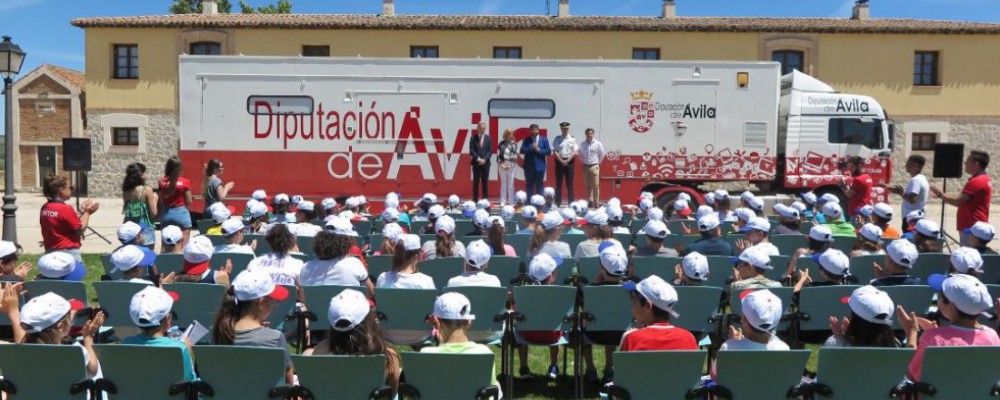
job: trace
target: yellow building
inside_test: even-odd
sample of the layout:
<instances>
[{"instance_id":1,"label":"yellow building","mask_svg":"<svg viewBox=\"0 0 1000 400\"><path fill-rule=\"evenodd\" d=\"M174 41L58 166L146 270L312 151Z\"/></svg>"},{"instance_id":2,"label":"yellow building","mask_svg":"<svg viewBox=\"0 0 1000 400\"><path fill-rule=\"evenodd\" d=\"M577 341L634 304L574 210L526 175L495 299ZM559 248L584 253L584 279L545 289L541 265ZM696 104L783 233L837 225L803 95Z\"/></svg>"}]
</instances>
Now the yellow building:
<instances>
[{"instance_id":1,"label":"yellow building","mask_svg":"<svg viewBox=\"0 0 1000 400\"><path fill-rule=\"evenodd\" d=\"M89 180L93 194L115 194L124 166L139 159L158 172L168 156L176 153L178 146L178 56L183 53L240 55L482 58L718 60L781 60L784 70L799 69L843 91L874 96L898 124L895 152L897 181L905 178L901 162L912 153L930 155L935 142L959 142L1000 155L1000 107L995 106L1000 94L1000 24L921 20L870 18L867 4L856 5L851 18L733 18L677 17L673 0L664 1L660 17L570 16L568 0L559 0L559 16L395 15L392 0L385 0L382 15L252 15L215 13L213 0L205 0L205 14L90 18L72 20L72 24L86 30L87 129L94 142L94 169ZM192 165L187 174L197 176Z\"/></svg>"}]
</instances>

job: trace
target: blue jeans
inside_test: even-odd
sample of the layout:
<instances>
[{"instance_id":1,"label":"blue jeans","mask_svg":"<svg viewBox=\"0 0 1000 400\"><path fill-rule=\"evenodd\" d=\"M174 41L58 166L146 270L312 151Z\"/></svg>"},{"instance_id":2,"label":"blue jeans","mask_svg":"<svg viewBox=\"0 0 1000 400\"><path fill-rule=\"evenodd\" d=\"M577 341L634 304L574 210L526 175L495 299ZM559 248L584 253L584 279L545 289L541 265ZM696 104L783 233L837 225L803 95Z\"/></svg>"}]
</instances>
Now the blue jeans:
<instances>
[{"instance_id":1,"label":"blue jeans","mask_svg":"<svg viewBox=\"0 0 1000 400\"><path fill-rule=\"evenodd\" d=\"M171 207L166 210L161 219L161 223L165 226L172 225L177 226L183 230L188 230L192 228L192 222L189 210L183 206L176 207Z\"/></svg>"},{"instance_id":2,"label":"blue jeans","mask_svg":"<svg viewBox=\"0 0 1000 400\"><path fill-rule=\"evenodd\" d=\"M543 194L543 190L545 175L545 171L539 171L532 169L525 169L524 172L526 184L526 193L528 198L535 194Z\"/></svg>"}]
</instances>

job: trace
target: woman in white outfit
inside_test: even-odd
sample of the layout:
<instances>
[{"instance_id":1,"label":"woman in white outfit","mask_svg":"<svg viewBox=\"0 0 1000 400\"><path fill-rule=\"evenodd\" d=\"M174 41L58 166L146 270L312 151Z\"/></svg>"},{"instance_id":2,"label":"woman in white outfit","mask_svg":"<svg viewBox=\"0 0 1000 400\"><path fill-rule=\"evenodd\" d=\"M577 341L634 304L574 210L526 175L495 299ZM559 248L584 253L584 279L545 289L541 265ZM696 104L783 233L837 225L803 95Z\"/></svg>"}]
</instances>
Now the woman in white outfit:
<instances>
[{"instance_id":1,"label":"woman in white outfit","mask_svg":"<svg viewBox=\"0 0 1000 400\"><path fill-rule=\"evenodd\" d=\"M515 200L514 189L514 176L518 151L518 147L517 143L514 139L513 131L509 128L504 131L502 140L498 147L497 159L499 166L499 172L501 185L500 196L500 203L503 205L510 204Z\"/></svg>"}]
</instances>

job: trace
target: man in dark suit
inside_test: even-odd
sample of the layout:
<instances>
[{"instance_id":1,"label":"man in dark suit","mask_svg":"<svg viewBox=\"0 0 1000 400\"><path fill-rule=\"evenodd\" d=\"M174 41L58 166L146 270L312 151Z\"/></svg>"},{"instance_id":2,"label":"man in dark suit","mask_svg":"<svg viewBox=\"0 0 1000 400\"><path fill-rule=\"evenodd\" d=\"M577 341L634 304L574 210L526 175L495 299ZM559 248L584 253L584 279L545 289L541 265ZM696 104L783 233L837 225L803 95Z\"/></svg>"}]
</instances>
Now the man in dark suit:
<instances>
[{"instance_id":1,"label":"man in dark suit","mask_svg":"<svg viewBox=\"0 0 1000 400\"><path fill-rule=\"evenodd\" d=\"M486 122L480 122L475 132L470 141L470 150L473 180L473 200L478 202L479 198L480 181L482 190L483 198L489 198L488 185L492 152L492 146L491 139L486 132Z\"/></svg>"},{"instance_id":2,"label":"man in dark suit","mask_svg":"<svg viewBox=\"0 0 1000 400\"><path fill-rule=\"evenodd\" d=\"M525 179L527 187L526 190L528 199L535 194L542 194L543 190L546 168L546 164L547 158L552 152L548 139L539 135L539 126L536 124L531 124L529 128L532 135L524 139L521 146L520 152L524 157L524 162L523 166Z\"/></svg>"}]
</instances>

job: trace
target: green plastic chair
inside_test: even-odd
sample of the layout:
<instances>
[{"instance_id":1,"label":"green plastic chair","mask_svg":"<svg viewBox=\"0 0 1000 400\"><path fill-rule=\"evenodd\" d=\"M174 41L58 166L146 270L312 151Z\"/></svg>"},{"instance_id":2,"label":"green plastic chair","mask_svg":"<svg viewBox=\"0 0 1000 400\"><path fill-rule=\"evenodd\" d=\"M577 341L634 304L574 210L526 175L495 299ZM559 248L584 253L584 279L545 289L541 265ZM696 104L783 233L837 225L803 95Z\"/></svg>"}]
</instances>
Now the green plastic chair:
<instances>
[{"instance_id":1,"label":"green plastic chair","mask_svg":"<svg viewBox=\"0 0 1000 400\"><path fill-rule=\"evenodd\" d=\"M463 273L464 269L464 259L460 257L450 257L446 258L440 258L425 260L418 262L417 267L420 272L430 276L433 280L436 288L440 289L445 287L450 279Z\"/></svg>"},{"instance_id":2,"label":"green plastic chair","mask_svg":"<svg viewBox=\"0 0 1000 400\"><path fill-rule=\"evenodd\" d=\"M585 270L581 270L579 265L576 260L568 258L562 260L562 263L555 269L556 277L555 285L564 285L567 278L571 277L573 269L575 268L580 276L584 277L589 281L593 279L596 275L585 276ZM526 270L530 264L530 260L527 260L525 266ZM591 269L596 273L597 269Z\"/></svg>"},{"instance_id":3,"label":"green plastic chair","mask_svg":"<svg viewBox=\"0 0 1000 400\"><path fill-rule=\"evenodd\" d=\"M472 220L468 219L455 219L455 228L454 233L456 237L461 237L466 236L470 233L475 232L475 227Z\"/></svg>"},{"instance_id":4,"label":"green plastic chair","mask_svg":"<svg viewBox=\"0 0 1000 400\"><path fill-rule=\"evenodd\" d=\"M92 284L101 308L106 311L106 316L105 325L113 327L133 327L135 326L129 315L129 308L133 295L137 293L148 286L148 284L128 282L106 281L94 281Z\"/></svg>"},{"instance_id":5,"label":"green plastic chair","mask_svg":"<svg viewBox=\"0 0 1000 400\"><path fill-rule=\"evenodd\" d=\"M907 285L905 286L884 286L878 288L889 294L895 305L901 306L908 312L914 312L918 315L926 315L932 303L933 289L925 285ZM897 318L893 318L893 329L898 330L902 329Z\"/></svg>"},{"instance_id":6,"label":"green plastic chair","mask_svg":"<svg viewBox=\"0 0 1000 400\"><path fill-rule=\"evenodd\" d=\"M671 281L674 275L674 267L682 262L682 259L678 257L666 257L649 256L645 257L635 257L632 259L633 263L633 271L632 275L637 278L642 279L653 275L657 275L667 281Z\"/></svg>"},{"instance_id":7,"label":"green plastic chair","mask_svg":"<svg viewBox=\"0 0 1000 400\"><path fill-rule=\"evenodd\" d=\"M810 355L810 350L766 351L741 351L731 350L717 352L717 376L715 388L710 392L721 398L752 399L782 399L790 397L789 393L800 384L802 374ZM766 371L766 379L762 379L762 371Z\"/></svg>"},{"instance_id":8,"label":"green plastic chair","mask_svg":"<svg viewBox=\"0 0 1000 400\"><path fill-rule=\"evenodd\" d=\"M732 257L722 256L707 256L709 268L709 276L707 281L703 282L703 286L710 286L724 288L728 287L727 282L732 279L735 265L732 260Z\"/></svg>"},{"instance_id":9,"label":"green plastic chair","mask_svg":"<svg viewBox=\"0 0 1000 400\"><path fill-rule=\"evenodd\" d=\"M227 260L232 260L233 268L231 275L229 276L234 277L245 270L250 262L255 258L256 255L236 253L215 253L210 260L210 268L214 270L219 270L224 268Z\"/></svg>"},{"instance_id":10,"label":"green plastic chair","mask_svg":"<svg viewBox=\"0 0 1000 400\"><path fill-rule=\"evenodd\" d=\"M633 235L629 233L630 234L624 233L615 233L614 238L620 242L626 249L632 244L633 240ZM575 246L571 247L571 248L575 249ZM584 237L581 241L585 239Z\"/></svg>"},{"instance_id":11,"label":"green plastic chair","mask_svg":"<svg viewBox=\"0 0 1000 400\"><path fill-rule=\"evenodd\" d=\"M99 257L104 273L103 275L110 277L111 280L117 280L121 279L122 275L122 271L118 271L112 272L114 266L110 260L110 254L104 254Z\"/></svg>"},{"instance_id":12,"label":"green plastic chair","mask_svg":"<svg viewBox=\"0 0 1000 400\"><path fill-rule=\"evenodd\" d=\"M373 255L367 257L366 261L370 278L374 284L380 275L390 271L392 267L392 263L393 255Z\"/></svg>"},{"instance_id":13,"label":"green plastic chair","mask_svg":"<svg viewBox=\"0 0 1000 400\"><path fill-rule=\"evenodd\" d=\"M62 346L27 344L0 346L0 368L3 372L3 377L0 381L0 389L6 394L8 399L88 399L88 393L94 386L94 381L88 378L83 355L80 348L75 346ZM44 359L44 370L40 369L38 363Z\"/></svg>"},{"instance_id":14,"label":"green plastic chair","mask_svg":"<svg viewBox=\"0 0 1000 400\"><path fill-rule=\"evenodd\" d=\"M27 291L26 300L29 300L34 297L50 292L57 294L65 299L75 299L84 302L85 304L89 302L87 298L86 287L85 282L52 280L34 280L34 281L24 281L24 287Z\"/></svg>"},{"instance_id":15,"label":"green plastic chair","mask_svg":"<svg viewBox=\"0 0 1000 400\"><path fill-rule=\"evenodd\" d=\"M780 287L776 288L767 288L780 299L786 315L788 314L792 304L793 291L793 287ZM730 314L735 321L739 321L742 313L741 295L743 291L734 291L729 294L730 298ZM777 330L780 331L787 329L790 325L789 321L784 320L779 323ZM761 289L749 289L752 290L763 290Z\"/></svg>"},{"instance_id":16,"label":"green plastic chair","mask_svg":"<svg viewBox=\"0 0 1000 400\"><path fill-rule=\"evenodd\" d=\"M209 239L213 246L217 246L222 245L228 243L227 238L228 240L228 238L222 235L206 235Z\"/></svg>"},{"instance_id":17,"label":"green plastic chair","mask_svg":"<svg viewBox=\"0 0 1000 400\"><path fill-rule=\"evenodd\" d=\"M343 356L327 355L313 356L291 355L300 386L315 399L392 399L392 389L385 385L385 372L386 356L382 355L362 356Z\"/></svg>"},{"instance_id":18,"label":"green plastic chair","mask_svg":"<svg viewBox=\"0 0 1000 400\"><path fill-rule=\"evenodd\" d=\"M1000 359L1000 347L928 347L925 352L921 372L921 382L932 385L936 392L929 395L930 398L941 399L995 399L1000 391L998 380L997 360ZM956 360L960 360L961 367L956 369Z\"/></svg>"},{"instance_id":19,"label":"green plastic chair","mask_svg":"<svg viewBox=\"0 0 1000 400\"><path fill-rule=\"evenodd\" d=\"M817 382L811 385L811 391L819 398L827 398L869 400L887 399L892 388L898 385L913 356L914 349L858 348L820 348L819 353Z\"/></svg>"},{"instance_id":20,"label":"green plastic chair","mask_svg":"<svg viewBox=\"0 0 1000 400\"><path fill-rule=\"evenodd\" d=\"M330 322L328 316L328 311L331 299L347 289L357 290L366 296L368 295L366 288L361 286L327 285L323 285L319 286L303 286L306 308L316 316L316 320L310 323L309 330L325 330L330 328Z\"/></svg>"},{"instance_id":21,"label":"green plastic chair","mask_svg":"<svg viewBox=\"0 0 1000 400\"><path fill-rule=\"evenodd\" d=\"M601 269L600 258L598 257L582 257L577 260L577 268L580 276L586 278L589 282L593 282ZM571 268L562 268L563 266L556 270L558 271L556 284L563 284L564 280L570 276L571 272Z\"/></svg>"},{"instance_id":22,"label":"green plastic chair","mask_svg":"<svg viewBox=\"0 0 1000 400\"><path fill-rule=\"evenodd\" d=\"M275 303L272 308L272 311L268 319L270 326L276 329L288 330L282 328L293 326L293 322L286 323L285 319L293 310L295 306L297 289L294 285L281 285L289 292L289 296L284 300Z\"/></svg>"},{"instance_id":23,"label":"green plastic chair","mask_svg":"<svg viewBox=\"0 0 1000 400\"><path fill-rule=\"evenodd\" d=\"M805 287L801 290L799 300L799 330L804 331L830 331L828 318L833 315L839 319L852 315L848 305L842 302L842 299L850 297L852 292L860 286L850 285L842 286Z\"/></svg>"},{"instance_id":24,"label":"green plastic chair","mask_svg":"<svg viewBox=\"0 0 1000 400\"><path fill-rule=\"evenodd\" d=\"M369 248L371 254L376 251L380 251L384 238L381 233L373 233L367 237L370 245ZM377 231L381 232L381 228Z\"/></svg>"},{"instance_id":25,"label":"green plastic chair","mask_svg":"<svg viewBox=\"0 0 1000 400\"><path fill-rule=\"evenodd\" d=\"M780 256L770 256L771 264L773 267L773 269L764 274L769 278L777 280L781 278L787 271L787 267L791 260L791 256L778 255Z\"/></svg>"},{"instance_id":26,"label":"green plastic chair","mask_svg":"<svg viewBox=\"0 0 1000 400\"><path fill-rule=\"evenodd\" d=\"M572 235L564 234L560 236L559 240L564 242L568 244L571 251L571 253L575 252L578 245L583 241L587 240L586 236L581 234L574 234Z\"/></svg>"},{"instance_id":27,"label":"green plastic chair","mask_svg":"<svg viewBox=\"0 0 1000 400\"><path fill-rule=\"evenodd\" d=\"M224 399L270 399L269 392L274 389L285 385L285 361L283 349L272 348L237 346L198 346L193 349L197 359L199 378L215 392L211 398Z\"/></svg>"},{"instance_id":28,"label":"green plastic chair","mask_svg":"<svg viewBox=\"0 0 1000 400\"><path fill-rule=\"evenodd\" d=\"M369 220L359 220L357 221L352 221L353 228L358 235L363 237L367 236L372 232L373 222Z\"/></svg>"},{"instance_id":29,"label":"green plastic chair","mask_svg":"<svg viewBox=\"0 0 1000 400\"><path fill-rule=\"evenodd\" d=\"M632 234L636 234L641 231L648 222L648 218L638 218L632 217L632 219L627 226ZM679 230L674 230L668 222L668 229L675 233L682 232ZM623 220L624 223L624 217Z\"/></svg>"},{"instance_id":30,"label":"green plastic chair","mask_svg":"<svg viewBox=\"0 0 1000 400\"><path fill-rule=\"evenodd\" d=\"M221 285L213 284L187 283L172 283L163 285L165 291L178 293L180 299L174 303L172 310L177 314L173 324L183 330L194 321L198 321L204 327L211 329L213 324L216 312L220 308L227 287ZM202 339L206 341L210 340L209 334Z\"/></svg>"},{"instance_id":31,"label":"green plastic chair","mask_svg":"<svg viewBox=\"0 0 1000 400\"><path fill-rule=\"evenodd\" d=\"M735 253L738 248L735 243L739 240L747 240L746 234L740 233L731 233L723 237L729 243Z\"/></svg>"},{"instance_id":32,"label":"green plastic chair","mask_svg":"<svg viewBox=\"0 0 1000 400\"><path fill-rule=\"evenodd\" d=\"M507 313L507 289L503 287L469 287L456 287L446 288L443 292L456 292L465 295L469 300L476 318L473 322L468 334L473 341L487 344L497 340L505 327L502 321L496 321L495 317Z\"/></svg>"},{"instance_id":33,"label":"green plastic chair","mask_svg":"<svg viewBox=\"0 0 1000 400\"><path fill-rule=\"evenodd\" d=\"M426 330L429 337L432 327L427 321L427 317L432 313L434 301L436 300L438 291L430 289L413 289L375 288L376 313L381 321L382 330ZM393 343L399 345L411 345L416 343Z\"/></svg>"},{"instance_id":34,"label":"green plastic chair","mask_svg":"<svg viewBox=\"0 0 1000 400\"><path fill-rule=\"evenodd\" d=\"M697 222L694 220L673 220L671 221L667 221L666 224L670 232L674 234L682 234L683 230L682 226L687 226L693 231L697 231ZM640 231L645 225L646 221L644 219L642 226L638 227Z\"/></svg>"},{"instance_id":35,"label":"green plastic chair","mask_svg":"<svg viewBox=\"0 0 1000 400\"><path fill-rule=\"evenodd\" d=\"M519 256L526 261L528 260L527 256L528 250L532 235L525 234L508 233L504 238L504 243L511 245Z\"/></svg>"},{"instance_id":36,"label":"green plastic chair","mask_svg":"<svg viewBox=\"0 0 1000 400\"><path fill-rule=\"evenodd\" d=\"M266 239L266 235L256 234L245 235L245 242L249 243L255 240L258 242L255 249L255 255L260 256L271 252L271 248Z\"/></svg>"},{"instance_id":37,"label":"green plastic chair","mask_svg":"<svg viewBox=\"0 0 1000 400\"><path fill-rule=\"evenodd\" d=\"M589 343L608 346L615 346L620 344L621 338L611 343L599 342L593 340L585 333L589 331L626 331L632 324L632 317L631 312L625 312L630 309L631 303L628 290L620 285L608 285L606 286L586 286L582 288L584 299L584 317L587 321L583 327L584 337Z\"/></svg>"},{"instance_id":38,"label":"green plastic chair","mask_svg":"<svg viewBox=\"0 0 1000 400\"><path fill-rule=\"evenodd\" d=\"M203 235L207 232L207 230L215 225L214 220L210 219L202 219L196 221L196 226L199 233Z\"/></svg>"},{"instance_id":39,"label":"green plastic chair","mask_svg":"<svg viewBox=\"0 0 1000 400\"><path fill-rule=\"evenodd\" d=\"M521 271L522 259L518 257L498 256L494 255L490 260L486 271L489 273L497 276L503 286L508 287L512 286L511 281L520 276Z\"/></svg>"},{"instance_id":40,"label":"green plastic chair","mask_svg":"<svg viewBox=\"0 0 1000 400\"><path fill-rule=\"evenodd\" d=\"M792 282L796 282L799 270L808 270L811 277L815 280L823 280L819 274L820 266L813 260L812 256L803 256L797 258L795 271L793 271ZM788 257L788 262L785 262L780 268L776 265L772 270L765 271L765 275L770 279L775 280L780 280L786 278L787 269L788 265L791 261L791 257Z\"/></svg>"},{"instance_id":41,"label":"green plastic chair","mask_svg":"<svg viewBox=\"0 0 1000 400\"><path fill-rule=\"evenodd\" d=\"M993 285L1000 284L1000 255L983 255L982 257L984 261L983 269L983 273L980 280L986 284Z\"/></svg>"},{"instance_id":42,"label":"green plastic chair","mask_svg":"<svg viewBox=\"0 0 1000 400\"><path fill-rule=\"evenodd\" d=\"M678 301L673 308L680 316L671 320L671 324L696 333L701 332L712 332L716 330L715 323L709 322L711 318L719 313L719 306L724 292L723 288L702 286L676 286L675 288L678 293Z\"/></svg>"},{"instance_id":43,"label":"green plastic chair","mask_svg":"<svg viewBox=\"0 0 1000 400\"><path fill-rule=\"evenodd\" d=\"M408 231L411 233L418 233L423 232L426 227L429 223L429 221L424 220L426 221L412 221L410 225L411 227L412 228Z\"/></svg>"},{"instance_id":44,"label":"green plastic chair","mask_svg":"<svg viewBox=\"0 0 1000 400\"><path fill-rule=\"evenodd\" d=\"M171 272L179 274L183 273L183 264L184 262L182 254L159 254L156 258L155 264L157 268L157 271L165 276L171 273Z\"/></svg>"},{"instance_id":45,"label":"green plastic chair","mask_svg":"<svg viewBox=\"0 0 1000 400\"><path fill-rule=\"evenodd\" d=\"M182 352L180 348L133 345L119 345L93 345L100 361L104 379L111 382L118 390L108 397L124 399L171 400L183 398L186 391L194 389L191 382L184 381Z\"/></svg>"},{"instance_id":46,"label":"green plastic chair","mask_svg":"<svg viewBox=\"0 0 1000 400\"><path fill-rule=\"evenodd\" d=\"M315 253L314 246L315 238L311 236L297 236L297 244L300 252L306 255L310 258L314 257Z\"/></svg>"},{"instance_id":47,"label":"green plastic chair","mask_svg":"<svg viewBox=\"0 0 1000 400\"><path fill-rule=\"evenodd\" d=\"M846 254L850 254L857 242L857 237L848 235L834 235L834 242L832 248L840 250Z\"/></svg>"},{"instance_id":48,"label":"green plastic chair","mask_svg":"<svg viewBox=\"0 0 1000 400\"><path fill-rule=\"evenodd\" d=\"M930 275L935 274L947 274L950 267L950 254L938 253L921 253L914 265L908 273L913 276L918 277L925 282Z\"/></svg>"},{"instance_id":49,"label":"green plastic chair","mask_svg":"<svg viewBox=\"0 0 1000 400\"><path fill-rule=\"evenodd\" d=\"M494 378L494 354L445 354L402 352L401 357L406 370L406 383L400 383L400 399L423 398L421 399L473 399L498 398L498 387L492 385Z\"/></svg>"},{"instance_id":50,"label":"green plastic chair","mask_svg":"<svg viewBox=\"0 0 1000 400\"><path fill-rule=\"evenodd\" d=\"M530 286L517 286L513 288L514 307L516 312L525 318L515 322L515 337L520 344L546 345L555 345L563 343L532 343L528 342L518 335L517 331L565 331L569 329L569 325L564 319L573 313L577 292L576 288L565 286L541 286L534 285Z\"/></svg>"},{"instance_id":51,"label":"green plastic chair","mask_svg":"<svg viewBox=\"0 0 1000 400\"><path fill-rule=\"evenodd\" d=\"M852 275L856 277L858 285L865 285L871 282L875 277L873 263L877 263L880 265L885 266L885 255L864 255L851 257L849 271L850 269Z\"/></svg>"},{"instance_id":52,"label":"green plastic chair","mask_svg":"<svg viewBox=\"0 0 1000 400\"><path fill-rule=\"evenodd\" d=\"M478 240L482 240L487 241L487 236L476 235L474 236L461 236L457 237L457 240L467 247L471 243Z\"/></svg>"},{"instance_id":53,"label":"green plastic chair","mask_svg":"<svg viewBox=\"0 0 1000 400\"><path fill-rule=\"evenodd\" d=\"M808 238L804 235L785 234L783 235L774 235L769 237L770 242L778 248L781 255L786 256L792 256L798 248L805 248L808 244Z\"/></svg>"},{"instance_id":54,"label":"green plastic chair","mask_svg":"<svg viewBox=\"0 0 1000 400\"><path fill-rule=\"evenodd\" d=\"M617 398L626 398L634 400L683 399L700 383L702 369L706 359L706 351L652 351L622 352L614 352L615 376L613 384L605 388L609 394Z\"/></svg>"}]
</instances>

